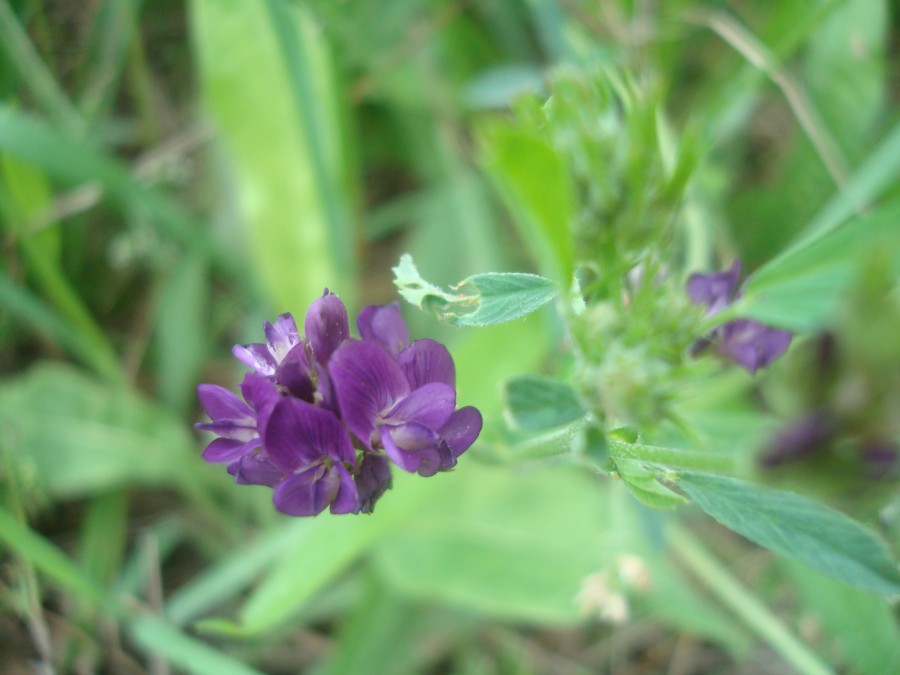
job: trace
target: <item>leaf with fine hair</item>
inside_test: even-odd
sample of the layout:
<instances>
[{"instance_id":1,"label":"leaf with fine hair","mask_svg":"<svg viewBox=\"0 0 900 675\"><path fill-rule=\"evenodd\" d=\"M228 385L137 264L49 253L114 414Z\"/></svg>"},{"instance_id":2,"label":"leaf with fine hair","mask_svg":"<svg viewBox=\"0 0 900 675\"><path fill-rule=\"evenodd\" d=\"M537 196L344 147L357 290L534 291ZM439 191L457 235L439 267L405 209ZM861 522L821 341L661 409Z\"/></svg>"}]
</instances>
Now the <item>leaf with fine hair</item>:
<instances>
[{"instance_id":1,"label":"leaf with fine hair","mask_svg":"<svg viewBox=\"0 0 900 675\"><path fill-rule=\"evenodd\" d=\"M900 595L900 572L883 542L873 533L846 515L793 493L760 486L724 476L696 472L680 472L677 484L697 505L723 525L762 546L806 564L819 571L849 584L885 595Z\"/></svg>"},{"instance_id":2,"label":"leaf with fine hair","mask_svg":"<svg viewBox=\"0 0 900 675\"><path fill-rule=\"evenodd\" d=\"M439 318L457 326L489 326L520 318L536 310L557 296L557 286L550 280L534 274L518 273L487 273L470 276L451 288L454 292L448 292L424 280L416 268L410 255L404 254L394 269L394 282L401 296L421 309L431 311Z\"/></svg>"}]
</instances>

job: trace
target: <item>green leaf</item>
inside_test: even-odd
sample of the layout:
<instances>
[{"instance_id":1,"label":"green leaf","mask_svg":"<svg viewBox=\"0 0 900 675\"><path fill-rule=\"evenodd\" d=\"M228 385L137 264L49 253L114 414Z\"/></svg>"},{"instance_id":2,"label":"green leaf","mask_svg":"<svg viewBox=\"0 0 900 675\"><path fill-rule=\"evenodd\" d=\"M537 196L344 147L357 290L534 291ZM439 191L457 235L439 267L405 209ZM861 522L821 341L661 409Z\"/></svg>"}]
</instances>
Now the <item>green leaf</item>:
<instances>
[{"instance_id":1,"label":"green leaf","mask_svg":"<svg viewBox=\"0 0 900 675\"><path fill-rule=\"evenodd\" d=\"M492 424L482 431L482 446L479 452L484 452L484 456L503 462L513 464L530 460L547 459L581 450L585 445L586 419L579 419L564 425L542 430L513 430L497 421L496 426L500 427L495 431Z\"/></svg>"},{"instance_id":2,"label":"green leaf","mask_svg":"<svg viewBox=\"0 0 900 675\"><path fill-rule=\"evenodd\" d=\"M896 123L889 133L869 155L855 171L846 186L835 194L806 226L789 247L776 257L756 271L753 278L762 283L771 275L778 275L785 260L800 250L812 244L843 225L856 213L862 212L867 205L896 183L897 176L900 171L900 123Z\"/></svg>"},{"instance_id":3,"label":"green leaf","mask_svg":"<svg viewBox=\"0 0 900 675\"><path fill-rule=\"evenodd\" d=\"M120 86L122 75L137 26L137 16L140 4L137 0L103 1L96 12L86 40L86 54L82 66L83 84L79 98L79 106L89 124L95 124L111 113ZM129 76L134 77L133 71Z\"/></svg>"},{"instance_id":4,"label":"green leaf","mask_svg":"<svg viewBox=\"0 0 900 675\"><path fill-rule=\"evenodd\" d=\"M658 509L669 509L674 508L684 503L686 499L668 488L657 480L657 472L651 471L644 467L642 463L632 460L618 459L615 463L617 473L637 500L649 508Z\"/></svg>"},{"instance_id":5,"label":"green leaf","mask_svg":"<svg viewBox=\"0 0 900 675\"><path fill-rule=\"evenodd\" d=\"M586 473L571 467L512 472L508 468L490 469L470 462L451 473L435 477L416 517L381 537L375 552L375 562L384 579L398 591L424 601L438 601L484 615L522 621L564 624L579 620L580 614L576 599L584 578L600 569L607 556L613 556L628 540L628 529L621 533L608 516L609 499Z\"/></svg>"},{"instance_id":6,"label":"green leaf","mask_svg":"<svg viewBox=\"0 0 900 675\"><path fill-rule=\"evenodd\" d=\"M552 281L536 275L520 273L490 273L471 276L463 282L462 287L473 286L477 294L478 303L473 313L461 316L450 322L460 326L486 326L504 322L519 318L536 310L554 298L557 294L556 286Z\"/></svg>"},{"instance_id":7,"label":"green leaf","mask_svg":"<svg viewBox=\"0 0 900 675\"><path fill-rule=\"evenodd\" d=\"M57 498L73 498L131 483L147 485L178 484L191 478L185 469L198 461L195 444L181 421L124 386L98 381L69 366L46 363L32 368L26 375L6 382L0 390L0 427L4 444L10 448L12 459L34 478L38 486Z\"/></svg>"},{"instance_id":8,"label":"green leaf","mask_svg":"<svg viewBox=\"0 0 900 675\"><path fill-rule=\"evenodd\" d=\"M84 123L76 109L68 99L61 85L43 62L40 55L30 40L26 31L19 22L14 12L12 3L0 2L0 49L18 76L22 84L28 87L35 99L54 120L58 126L77 136L82 134L85 129Z\"/></svg>"},{"instance_id":9,"label":"green leaf","mask_svg":"<svg viewBox=\"0 0 900 675\"><path fill-rule=\"evenodd\" d=\"M422 279L409 254L404 254L393 270L398 291L406 300L424 310L432 311L439 318L458 326L487 326L502 323L525 316L552 300L557 294L556 286L551 280L536 275L521 273L489 273L470 276L452 288L455 292L448 292Z\"/></svg>"},{"instance_id":10,"label":"green leaf","mask_svg":"<svg viewBox=\"0 0 900 675\"><path fill-rule=\"evenodd\" d=\"M60 263L60 233L57 227L49 227L33 233L28 231L31 219L48 207L52 200L52 192L44 175L34 167L4 153L0 158L0 197L8 201L8 211L5 225L10 237L19 247L30 279L34 282L91 351L91 363L99 365L98 372L112 379L122 378L116 354L107 337L97 324L67 278Z\"/></svg>"},{"instance_id":11,"label":"green leaf","mask_svg":"<svg viewBox=\"0 0 900 675\"><path fill-rule=\"evenodd\" d=\"M885 55L888 32L884 30L888 20L887 3L883 0L842 0L812 35L804 55L806 64L804 82L808 84L811 104L815 106L822 118L823 125L831 131L844 154L852 160L859 156L859 151L869 141L873 125L883 117L886 98Z\"/></svg>"},{"instance_id":12,"label":"green leaf","mask_svg":"<svg viewBox=\"0 0 900 675\"><path fill-rule=\"evenodd\" d=\"M179 672L192 673L198 675L206 675L213 672L219 675L262 675L261 672L245 664L228 654L183 633L160 619L148 613L142 613L128 622L128 629L136 643L144 652L157 658L162 657L178 667Z\"/></svg>"},{"instance_id":13,"label":"green leaf","mask_svg":"<svg viewBox=\"0 0 900 675\"><path fill-rule=\"evenodd\" d=\"M511 424L515 427L526 430L542 430L564 425L577 420L584 416L586 412L579 400L576 392L566 383L551 377L536 375L525 375L510 379L504 384L504 395L506 408Z\"/></svg>"},{"instance_id":14,"label":"green leaf","mask_svg":"<svg viewBox=\"0 0 900 675\"><path fill-rule=\"evenodd\" d=\"M146 186L133 176L129 168L86 142L66 137L47 123L7 106L0 106L0 148L23 161L40 168L48 175L70 184L98 182L111 200L127 213L134 209L152 216L152 221L160 230L186 245L201 252L212 252L216 263L226 269L232 269L232 263L224 258L219 250L211 246L207 230L162 192Z\"/></svg>"},{"instance_id":15,"label":"green leaf","mask_svg":"<svg viewBox=\"0 0 900 675\"><path fill-rule=\"evenodd\" d=\"M362 596L342 623L335 637L334 647L321 671L321 675L342 675L348 673L409 673L422 671L422 650L414 646L422 643L435 628L429 621L425 608L417 606L406 598L399 596L370 573L366 579ZM403 649L396 649L399 644L408 645Z\"/></svg>"},{"instance_id":16,"label":"green leaf","mask_svg":"<svg viewBox=\"0 0 900 675\"><path fill-rule=\"evenodd\" d=\"M574 210L571 180L566 167L557 152L544 140L526 132L510 128L496 127L483 140L487 166L497 181L506 202L531 245L533 255L563 286L571 283L574 266L574 260L570 223Z\"/></svg>"},{"instance_id":17,"label":"green leaf","mask_svg":"<svg viewBox=\"0 0 900 675\"><path fill-rule=\"evenodd\" d=\"M517 322L496 325L475 331L468 331L454 344L453 353L456 366L458 397L460 404L473 405L480 409L485 419L499 419L502 414L500 387L503 381L525 370L538 370L553 342L547 323L540 316L533 314ZM521 335L528 335L529 339L523 340Z\"/></svg>"},{"instance_id":18,"label":"green leaf","mask_svg":"<svg viewBox=\"0 0 900 675\"><path fill-rule=\"evenodd\" d=\"M374 523L375 516L365 517L321 515L308 523L301 536L296 538L291 552L275 563L262 583L254 590L241 610L239 626L241 635L258 634L275 626L296 614L315 593L332 580L373 543L386 519L380 518Z\"/></svg>"},{"instance_id":19,"label":"green leaf","mask_svg":"<svg viewBox=\"0 0 900 675\"><path fill-rule=\"evenodd\" d=\"M897 672L900 668L900 632L891 607L883 598L814 572L794 561L784 560L783 567L787 570L789 579L802 602L802 616L812 616L821 626L826 644L820 644L820 649L830 656L831 662L845 662L851 672L862 673ZM829 648L835 648L834 654L828 652Z\"/></svg>"},{"instance_id":20,"label":"green leaf","mask_svg":"<svg viewBox=\"0 0 900 675\"><path fill-rule=\"evenodd\" d=\"M191 3L193 36L197 50L204 97L237 168L239 194L250 252L272 305L282 310L304 308L328 285L338 289L352 306L350 277L353 267L347 202L352 202L346 168L346 145L340 129L341 113L335 88L335 73L325 38L302 5L281 0L240 0L224 4L215 0L195 0Z\"/></svg>"},{"instance_id":21,"label":"green leaf","mask_svg":"<svg viewBox=\"0 0 900 675\"><path fill-rule=\"evenodd\" d=\"M832 319L843 292L859 267L867 264L874 248L898 251L896 231L900 216L900 200L893 200L870 214L853 219L842 227L780 258L777 264L767 266L749 278L744 287L744 295L734 307L735 313L796 331L811 331L820 328ZM895 272L900 272L900 262L895 267ZM900 256L895 255L894 259L900 261Z\"/></svg>"},{"instance_id":22,"label":"green leaf","mask_svg":"<svg viewBox=\"0 0 900 675\"><path fill-rule=\"evenodd\" d=\"M644 557L650 573L650 588L639 600L654 620L661 619L671 626L689 635L702 636L723 645L738 660L747 656L753 645L753 640L744 626L721 608L714 597L697 589L683 574L669 552L664 551Z\"/></svg>"},{"instance_id":23,"label":"green leaf","mask_svg":"<svg viewBox=\"0 0 900 675\"><path fill-rule=\"evenodd\" d=\"M87 506L81 526L79 546L79 556L83 566L93 578L105 585L110 584L114 579L120 566L127 538L127 519L128 503L126 491L115 490L110 492L99 494L91 499Z\"/></svg>"},{"instance_id":24,"label":"green leaf","mask_svg":"<svg viewBox=\"0 0 900 675\"><path fill-rule=\"evenodd\" d=\"M375 527L371 517L325 516L309 521L290 552L275 564L266 578L251 595L241 611L241 626L243 635L259 633L277 625L299 611L314 594L331 581L374 542L381 528Z\"/></svg>"},{"instance_id":25,"label":"green leaf","mask_svg":"<svg viewBox=\"0 0 900 675\"><path fill-rule=\"evenodd\" d=\"M18 320L19 325L23 325L57 344L81 360L84 364L93 368L99 373L109 374L111 379L115 379L114 374L120 372L116 362L110 362L106 353L97 351L96 344L83 334L77 331L56 312L33 294L4 275L0 275L0 307Z\"/></svg>"},{"instance_id":26,"label":"green leaf","mask_svg":"<svg viewBox=\"0 0 900 675\"><path fill-rule=\"evenodd\" d=\"M260 563L266 563L276 551L280 556L269 568L265 577L249 596L240 611L238 621L210 620L202 622L205 630L231 636L250 636L269 630L300 612L313 596L334 579L373 545L384 532L417 511L420 503L429 494L426 482L406 475L394 477L394 489L379 502L376 513L366 516L335 516L324 514L312 519L297 521L286 520L283 531L292 533L288 538L276 533L223 563L189 598L181 596L175 617L180 621L197 610L196 603L204 601L217 586L225 586L237 579L238 583L249 581L246 567L259 568Z\"/></svg>"},{"instance_id":27,"label":"green leaf","mask_svg":"<svg viewBox=\"0 0 900 675\"><path fill-rule=\"evenodd\" d=\"M762 546L804 563L823 573L855 586L887 595L900 594L900 572L885 546L874 534L846 515L792 493L759 486L728 477L710 474L681 472L677 483L703 510L725 526Z\"/></svg>"},{"instance_id":28,"label":"green leaf","mask_svg":"<svg viewBox=\"0 0 900 675\"><path fill-rule=\"evenodd\" d=\"M165 610L166 618L178 625L182 625L209 610L226 603L242 593L262 572L274 565L276 560L291 553L299 541L303 541L305 530L312 521L305 519L299 519L294 522L286 523L247 542L245 546L236 549L218 560L189 582L172 593L167 602Z\"/></svg>"},{"instance_id":29,"label":"green leaf","mask_svg":"<svg viewBox=\"0 0 900 675\"><path fill-rule=\"evenodd\" d=\"M104 589L99 585L55 545L29 527L26 523L19 522L5 509L0 508L0 540L10 549L25 558L35 567L61 587L82 601L112 611L117 611L114 602Z\"/></svg>"}]
</instances>

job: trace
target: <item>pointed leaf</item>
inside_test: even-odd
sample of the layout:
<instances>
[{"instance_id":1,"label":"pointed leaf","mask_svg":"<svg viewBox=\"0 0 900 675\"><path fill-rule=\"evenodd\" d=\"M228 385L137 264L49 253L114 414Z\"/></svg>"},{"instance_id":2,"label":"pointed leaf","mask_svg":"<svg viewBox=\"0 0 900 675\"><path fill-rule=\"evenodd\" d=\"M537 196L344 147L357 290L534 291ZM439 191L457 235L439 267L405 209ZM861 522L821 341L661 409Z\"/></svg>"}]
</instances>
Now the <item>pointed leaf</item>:
<instances>
[{"instance_id":1,"label":"pointed leaf","mask_svg":"<svg viewBox=\"0 0 900 675\"><path fill-rule=\"evenodd\" d=\"M575 421L584 416L586 412L579 400L576 392L566 383L551 377L536 375L526 375L510 379L505 384L504 390L506 410L512 425L521 429L540 430L561 426Z\"/></svg>"},{"instance_id":2,"label":"pointed leaf","mask_svg":"<svg viewBox=\"0 0 900 675\"><path fill-rule=\"evenodd\" d=\"M521 273L488 273L471 276L452 288L454 292L447 292L422 278L409 255L405 254L393 269L399 293L407 300L421 309L432 311L439 318L458 326L487 326L501 323L525 316L553 299L557 294L556 285L550 280L537 275Z\"/></svg>"},{"instance_id":3,"label":"pointed leaf","mask_svg":"<svg viewBox=\"0 0 900 675\"><path fill-rule=\"evenodd\" d=\"M886 595L900 594L900 572L885 546L876 535L848 516L796 494L755 485L728 477L701 473L684 472L680 474L678 485L705 511L723 525L760 545L809 565L819 571L853 585Z\"/></svg>"},{"instance_id":4,"label":"pointed leaf","mask_svg":"<svg viewBox=\"0 0 900 675\"><path fill-rule=\"evenodd\" d=\"M35 477L37 485L57 498L71 498L94 493L124 484L183 484L192 476L191 467L202 467L196 460L198 451L183 422L124 386L105 383L89 377L71 366L42 364L17 379L6 382L0 391L0 425L5 443L13 449L12 460L27 468Z\"/></svg>"}]
</instances>

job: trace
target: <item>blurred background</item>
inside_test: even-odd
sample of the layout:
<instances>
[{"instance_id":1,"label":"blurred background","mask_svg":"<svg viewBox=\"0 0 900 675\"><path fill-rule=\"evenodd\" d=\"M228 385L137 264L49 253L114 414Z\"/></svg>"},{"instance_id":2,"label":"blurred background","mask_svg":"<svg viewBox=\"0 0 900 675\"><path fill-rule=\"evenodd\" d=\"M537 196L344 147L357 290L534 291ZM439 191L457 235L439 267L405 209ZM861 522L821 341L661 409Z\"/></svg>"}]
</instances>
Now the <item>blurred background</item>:
<instances>
[{"instance_id":1,"label":"blurred background","mask_svg":"<svg viewBox=\"0 0 900 675\"><path fill-rule=\"evenodd\" d=\"M668 142L690 157L690 170L666 210L710 230L712 243L692 259L711 266L713 248L741 258L749 270L776 254L847 180L896 122L898 81L896 8L882 0L783 0L779 3L619 0L361 0L89 0L0 0L0 267L0 546L0 670L4 673L629 673L794 672L774 643L789 633L843 672L891 672L900 639L891 609L879 599L776 559L707 521L688 520L678 555L664 545L664 516L640 506L619 482L590 474L566 461L533 460L507 446L500 394L502 380L519 372L553 372L561 367L561 327L551 310L520 322L484 329L453 329L406 305L412 335L445 340L457 363L460 402L481 408L486 432L454 472L425 480L399 476L373 516L290 519L275 513L267 488L235 487L222 467L204 464L195 389L200 381L235 388L244 369L230 354L231 345L261 340L261 323L285 311L300 317L325 286L342 297L353 317L366 304L394 301L391 267L408 251L428 281L449 285L480 271L547 271L507 189L510 175L553 206L552 159L503 135L515 102L599 77L637 91L662 154ZM631 166L601 154L588 169L604 190L634 186L601 168ZM628 106L611 105L613 123L643 134ZM769 638L746 620L757 609L773 627Z\"/></svg>"}]
</instances>

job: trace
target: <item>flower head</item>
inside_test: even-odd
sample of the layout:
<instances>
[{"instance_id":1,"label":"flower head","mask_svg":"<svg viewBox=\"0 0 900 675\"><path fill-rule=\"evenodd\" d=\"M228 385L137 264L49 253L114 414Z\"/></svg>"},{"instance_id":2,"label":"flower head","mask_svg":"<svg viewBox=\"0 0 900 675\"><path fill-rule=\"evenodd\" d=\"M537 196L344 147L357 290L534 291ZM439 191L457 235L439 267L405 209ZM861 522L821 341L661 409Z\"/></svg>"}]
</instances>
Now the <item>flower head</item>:
<instances>
[{"instance_id":1,"label":"flower head","mask_svg":"<svg viewBox=\"0 0 900 675\"><path fill-rule=\"evenodd\" d=\"M686 287L687 292L692 302L699 305L707 305L707 317L719 312L736 299L737 292L741 269L741 263L736 259L728 270L707 274L694 274L688 280Z\"/></svg>"},{"instance_id":2,"label":"flower head","mask_svg":"<svg viewBox=\"0 0 900 675\"><path fill-rule=\"evenodd\" d=\"M710 342L716 343L720 354L752 373L768 365L788 350L793 335L787 331L770 327L750 319L736 319L717 327L708 338L703 338L697 343L700 351ZM741 271L740 261L736 261L725 271L707 274L694 274L687 280L686 289L692 303L707 306L706 317L717 314L740 297L738 282Z\"/></svg>"},{"instance_id":3,"label":"flower head","mask_svg":"<svg viewBox=\"0 0 900 675\"><path fill-rule=\"evenodd\" d=\"M328 507L332 513L371 512L378 499L391 487L391 464L426 477L452 468L481 432L482 417L475 407L456 408L455 370L452 358L443 344L427 339L411 342L397 304L366 307L356 321L362 339L351 338L346 308L337 296L327 291L308 308L302 336L291 314L281 314L275 324L264 323L266 342L235 346L232 353L253 371L245 375L241 398L217 385L199 385L198 396L211 421L196 427L218 434L202 455L207 461L225 463L236 483L274 487L275 508L289 515L316 515Z\"/></svg>"}]
</instances>

